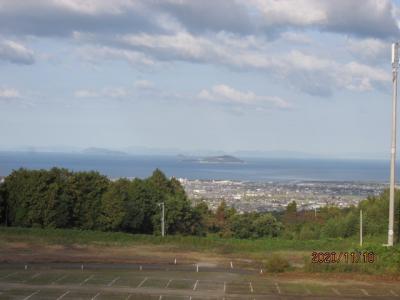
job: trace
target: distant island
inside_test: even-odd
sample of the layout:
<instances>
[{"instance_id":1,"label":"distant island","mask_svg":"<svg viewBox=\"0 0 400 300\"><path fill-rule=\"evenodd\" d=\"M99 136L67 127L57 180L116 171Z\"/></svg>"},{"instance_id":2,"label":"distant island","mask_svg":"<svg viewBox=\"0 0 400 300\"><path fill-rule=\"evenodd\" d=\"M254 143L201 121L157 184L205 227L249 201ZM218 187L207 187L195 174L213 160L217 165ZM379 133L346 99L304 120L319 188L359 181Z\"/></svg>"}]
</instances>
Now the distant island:
<instances>
[{"instance_id":1,"label":"distant island","mask_svg":"<svg viewBox=\"0 0 400 300\"><path fill-rule=\"evenodd\" d=\"M107 155L120 156L124 156L128 155L127 153L120 151L107 149L103 148L91 147L89 148L87 148L82 151L83 154L96 155Z\"/></svg>"},{"instance_id":2,"label":"distant island","mask_svg":"<svg viewBox=\"0 0 400 300\"><path fill-rule=\"evenodd\" d=\"M236 157L229 155L214 156L200 157L201 158L195 157L190 157L182 155L177 156L184 162L188 162L207 163L211 163L216 164L225 163L223 164L230 163L244 163L244 161Z\"/></svg>"}]
</instances>

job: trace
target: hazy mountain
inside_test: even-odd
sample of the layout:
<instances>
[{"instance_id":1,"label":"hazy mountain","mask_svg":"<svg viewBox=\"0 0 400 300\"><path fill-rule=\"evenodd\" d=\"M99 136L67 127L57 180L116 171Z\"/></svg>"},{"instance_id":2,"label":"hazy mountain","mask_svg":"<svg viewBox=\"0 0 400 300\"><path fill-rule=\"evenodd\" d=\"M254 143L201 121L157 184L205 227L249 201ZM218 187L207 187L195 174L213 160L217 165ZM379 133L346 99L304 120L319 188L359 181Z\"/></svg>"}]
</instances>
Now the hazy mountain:
<instances>
[{"instance_id":1,"label":"hazy mountain","mask_svg":"<svg viewBox=\"0 0 400 300\"><path fill-rule=\"evenodd\" d=\"M97 155L128 155L127 153L120 151L107 149L103 148L91 147L83 150L82 153L86 154Z\"/></svg>"}]
</instances>

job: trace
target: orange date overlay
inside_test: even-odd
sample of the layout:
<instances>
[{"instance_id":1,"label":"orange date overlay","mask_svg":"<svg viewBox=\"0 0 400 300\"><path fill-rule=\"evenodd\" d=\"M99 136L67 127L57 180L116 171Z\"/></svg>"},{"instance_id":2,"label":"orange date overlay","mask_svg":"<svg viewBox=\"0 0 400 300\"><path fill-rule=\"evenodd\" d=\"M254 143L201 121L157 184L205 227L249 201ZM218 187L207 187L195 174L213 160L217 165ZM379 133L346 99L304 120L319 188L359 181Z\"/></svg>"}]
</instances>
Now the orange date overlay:
<instances>
[{"instance_id":1,"label":"orange date overlay","mask_svg":"<svg viewBox=\"0 0 400 300\"><path fill-rule=\"evenodd\" d=\"M350 264L369 263L373 263L376 261L377 257L375 253L371 251L369 252L337 252L333 251L329 252L317 252L315 251L311 253L312 260L310 261L313 263L346 263Z\"/></svg>"}]
</instances>

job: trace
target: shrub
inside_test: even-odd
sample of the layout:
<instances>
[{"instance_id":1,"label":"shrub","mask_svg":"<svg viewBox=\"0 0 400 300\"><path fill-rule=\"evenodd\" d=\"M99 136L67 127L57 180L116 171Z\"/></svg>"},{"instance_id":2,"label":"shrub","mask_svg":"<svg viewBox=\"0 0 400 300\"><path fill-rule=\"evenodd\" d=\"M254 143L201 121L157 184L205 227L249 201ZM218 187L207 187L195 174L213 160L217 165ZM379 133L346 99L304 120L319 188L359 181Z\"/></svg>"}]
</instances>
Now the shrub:
<instances>
[{"instance_id":1,"label":"shrub","mask_svg":"<svg viewBox=\"0 0 400 300\"><path fill-rule=\"evenodd\" d=\"M266 270L269 272L277 273L286 271L290 266L290 265L287 259L283 258L282 256L277 254L274 254L266 261L265 266Z\"/></svg>"},{"instance_id":2,"label":"shrub","mask_svg":"<svg viewBox=\"0 0 400 300\"><path fill-rule=\"evenodd\" d=\"M263 214L251 213L245 213L240 215L239 214L232 216L231 221L230 228L234 237L242 239L269 237L276 237L282 231L283 227L281 223L270 213Z\"/></svg>"},{"instance_id":3,"label":"shrub","mask_svg":"<svg viewBox=\"0 0 400 300\"><path fill-rule=\"evenodd\" d=\"M319 234L318 230L314 228L310 228L310 226L304 225L301 229L298 238L300 240L312 240L319 239Z\"/></svg>"}]
</instances>

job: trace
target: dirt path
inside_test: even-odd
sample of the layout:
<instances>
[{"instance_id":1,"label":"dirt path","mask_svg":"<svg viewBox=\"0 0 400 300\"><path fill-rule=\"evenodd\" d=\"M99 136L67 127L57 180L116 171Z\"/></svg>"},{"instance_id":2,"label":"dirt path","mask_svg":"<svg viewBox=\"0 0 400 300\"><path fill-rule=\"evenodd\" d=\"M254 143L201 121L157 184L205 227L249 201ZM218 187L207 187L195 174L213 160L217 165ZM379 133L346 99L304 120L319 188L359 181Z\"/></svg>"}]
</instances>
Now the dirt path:
<instances>
[{"instance_id":1,"label":"dirt path","mask_svg":"<svg viewBox=\"0 0 400 300\"><path fill-rule=\"evenodd\" d=\"M221 255L190 251L182 251L172 247L164 246L152 246L142 245L125 247L105 246L88 246L74 245L70 246L54 245L35 245L19 242L17 243L9 243L0 247L0 262L29 262L33 263L48 262L83 262L94 263L98 262L105 263L161 263L172 262L176 258L178 262L188 264L193 263L204 262L215 266L227 264L231 260Z\"/></svg>"}]
</instances>

